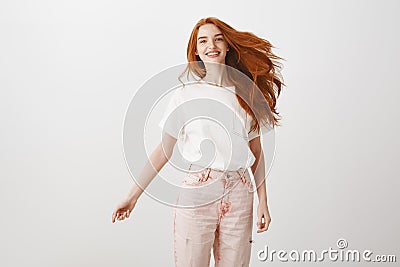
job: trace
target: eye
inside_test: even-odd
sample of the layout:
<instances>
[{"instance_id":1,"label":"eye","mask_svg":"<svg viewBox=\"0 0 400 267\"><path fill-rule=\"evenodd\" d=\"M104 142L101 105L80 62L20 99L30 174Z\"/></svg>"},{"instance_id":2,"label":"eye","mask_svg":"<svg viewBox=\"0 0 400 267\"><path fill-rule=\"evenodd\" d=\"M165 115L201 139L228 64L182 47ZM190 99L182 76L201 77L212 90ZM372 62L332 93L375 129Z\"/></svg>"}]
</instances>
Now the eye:
<instances>
[{"instance_id":1,"label":"eye","mask_svg":"<svg viewBox=\"0 0 400 267\"><path fill-rule=\"evenodd\" d=\"M206 41L207 40L203 39L199 41L199 43L204 44Z\"/></svg>"},{"instance_id":2,"label":"eye","mask_svg":"<svg viewBox=\"0 0 400 267\"><path fill-rule=\"evenodd\" d=\"M222 41L225 40L221 37L219 37L214 40L218 41Z\"/></svg>"}]
</instances>

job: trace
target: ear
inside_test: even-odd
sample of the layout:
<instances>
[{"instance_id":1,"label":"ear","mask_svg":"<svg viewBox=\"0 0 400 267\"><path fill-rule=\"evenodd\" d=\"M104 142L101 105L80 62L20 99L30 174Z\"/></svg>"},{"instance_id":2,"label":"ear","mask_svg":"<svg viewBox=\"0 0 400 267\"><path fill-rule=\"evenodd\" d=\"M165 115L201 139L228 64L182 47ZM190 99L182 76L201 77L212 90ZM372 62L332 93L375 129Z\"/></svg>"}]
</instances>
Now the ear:
<instances>
[{"instance_id":1,"label":"ear","mask_svg":"<svg viewBox=\"0 0 400 267\"><path fill-rule=\"evenodd\" d=\"M198 51L196 49L195 54L196 55L198 55Z\"/></svg>"}]
</instances>

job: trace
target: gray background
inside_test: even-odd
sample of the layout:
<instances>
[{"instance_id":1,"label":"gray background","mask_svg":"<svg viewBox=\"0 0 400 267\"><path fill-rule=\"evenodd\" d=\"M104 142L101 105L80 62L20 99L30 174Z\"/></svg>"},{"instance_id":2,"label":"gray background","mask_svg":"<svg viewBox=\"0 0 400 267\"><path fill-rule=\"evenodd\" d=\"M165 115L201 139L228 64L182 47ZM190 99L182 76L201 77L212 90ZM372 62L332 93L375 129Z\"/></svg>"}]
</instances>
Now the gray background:
<instances>
[{"instance_id":1,"label":"gray background","mask_svg":"<svg viewBox=\"0 0 400 267\"><path fill-rule=\"evenodd\" d=\"M400 96L398 67L400 40L397 26L400 22L398 1L217 1L188 2L150 1L0 1L0 57L1 179L0 266L172 266L172 209L143 195L129 220L111 225L111 213L132 184L122 153L122 125L126 109L135 91L151 76L167 67L185 62L186 44L193 26L201 17L216 16L240 30L248 30L269 40L277 47L274 52L286 59L283 73L286 85L278 102L278 111L283 115L282 126L276 133L276 153L268 184L268 194L272 223L268 232L255 235L251 266L271 266L283 264L278 262L258 262L256 253L266 245L271 249L312 249L319 251L336 246L337 238L346 238L350 249L370 249L376 254L399 254L398 243L400 239L398 208L399 109L396 105Z\"/></svg>"}]
</instances>

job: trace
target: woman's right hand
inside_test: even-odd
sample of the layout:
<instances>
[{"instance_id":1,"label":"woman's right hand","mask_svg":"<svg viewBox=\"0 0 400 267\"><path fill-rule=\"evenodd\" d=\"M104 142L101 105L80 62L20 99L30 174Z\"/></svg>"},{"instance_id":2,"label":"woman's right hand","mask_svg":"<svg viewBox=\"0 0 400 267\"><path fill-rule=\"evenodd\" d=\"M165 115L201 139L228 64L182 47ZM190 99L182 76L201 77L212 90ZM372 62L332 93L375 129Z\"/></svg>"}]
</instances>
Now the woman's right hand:
<instances>
[{"instance_id":1,"label":"woman's right hand","mask_svg":"<svg viewBox=\"0 0 400 267\"><path fill-rule=\"evenodd\" d=\"M135 199L130 199L128 198L124 200L117 206L112 215L112 223L114 223L116 219L119 220L124 220L125 218L129 218L129 216L131 212L136 204L137 200Z\"/></svg>"}]
</instances>

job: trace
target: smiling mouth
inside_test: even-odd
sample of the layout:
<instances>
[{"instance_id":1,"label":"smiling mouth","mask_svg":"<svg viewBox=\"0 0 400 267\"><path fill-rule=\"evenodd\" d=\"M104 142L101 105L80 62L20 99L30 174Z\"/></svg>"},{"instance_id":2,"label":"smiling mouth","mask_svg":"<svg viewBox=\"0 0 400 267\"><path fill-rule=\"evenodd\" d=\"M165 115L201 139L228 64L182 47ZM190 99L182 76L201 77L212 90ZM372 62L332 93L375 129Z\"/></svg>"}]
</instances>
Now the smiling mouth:
<instances>
[{"instance_id":1,"label":"smiling mouth","mask_svg":"<svg viewBox=\"0 0 400 267\"><path fill-rule=\"evenodd\" d=\"M216 51L214 52L209 52L205 54L209 57L215 57L219 56L220 52Z\"/></svg>"}]
</instances>

